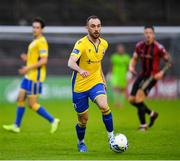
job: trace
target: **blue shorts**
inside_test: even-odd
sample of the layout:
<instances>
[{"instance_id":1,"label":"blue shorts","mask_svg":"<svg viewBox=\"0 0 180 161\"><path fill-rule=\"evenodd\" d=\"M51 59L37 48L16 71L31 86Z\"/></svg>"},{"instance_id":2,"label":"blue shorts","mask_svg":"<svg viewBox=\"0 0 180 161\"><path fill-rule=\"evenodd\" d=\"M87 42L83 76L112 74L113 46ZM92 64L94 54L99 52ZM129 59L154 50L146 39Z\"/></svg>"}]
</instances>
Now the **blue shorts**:
<instances>
[{"instance_id":1,"label":"blue shorts","mask_svg":"<svg viewBox=\"0 0 180 161\"><path fill-rule=\"evenodd\" d=\"M26 78L23 78L21 84L21 89L26 91L26 94L29 95L35 95L42 94L42 82L35 82Z\"/></svg>"},{"instance_id":2,"label":"blue shorts","mask_svg":"<svg viewBox=\"0 0 180 161\"><path fill-rule=\"evenodd\" d=\"M102 95L100 94L106 95L106 91L104 87L104 84L100 83L96 85L87 91L79 93L73 92L73 101L74 107L77 113L82 113L88 109L89 107L88 99L89 99L90 97L91 101L95 101L95 99L98 95Z\"/></svg>"}]
</instances>

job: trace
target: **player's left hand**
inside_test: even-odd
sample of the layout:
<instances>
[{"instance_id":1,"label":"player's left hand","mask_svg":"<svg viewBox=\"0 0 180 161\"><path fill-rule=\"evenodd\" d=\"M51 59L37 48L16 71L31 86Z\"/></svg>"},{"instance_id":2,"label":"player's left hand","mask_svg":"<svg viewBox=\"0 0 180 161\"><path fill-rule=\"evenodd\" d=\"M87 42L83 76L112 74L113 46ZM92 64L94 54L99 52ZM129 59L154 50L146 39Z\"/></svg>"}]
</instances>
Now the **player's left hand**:
<instances>
[{"instance_id":1,"label":"player's left hand","mask_svg":"<svg viewBox=\"0 0 180 161\"><path fill-rule=\"evenodd\" d=\"M18 70L19 74L24 75L28 72L28 68L24 66L23 68L22 66L22 68Z\"/></svg>"},{"instance_id":2,"label":"player's left hand","mask_svg":"<svg viewBox=\"0 0 180 161\"><path fill-rule=\"evenodd\" d=\"M162 71L158 72L156 75L155 73L154 79L157 80L161 80L162 79L164 75L164 71Z\"/></svg>"}]
</instances>

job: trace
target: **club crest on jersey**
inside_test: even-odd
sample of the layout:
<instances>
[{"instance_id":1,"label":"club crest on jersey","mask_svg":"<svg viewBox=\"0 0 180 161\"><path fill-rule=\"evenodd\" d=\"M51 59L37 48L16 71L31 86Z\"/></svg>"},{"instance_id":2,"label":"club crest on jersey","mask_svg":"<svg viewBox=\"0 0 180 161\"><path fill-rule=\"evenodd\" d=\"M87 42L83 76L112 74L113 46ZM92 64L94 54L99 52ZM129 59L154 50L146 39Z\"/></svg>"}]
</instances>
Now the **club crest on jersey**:
<instances>
[{"instance_id":1,"label":"club crest on jersey","mask_svg":"<svg viewBox=\"0 0 180 161\"><path fill-rule=\"evenodd\" d=\"M91 51L91 49L89 49L89 54Z\"/></svg>"}]
</instances>

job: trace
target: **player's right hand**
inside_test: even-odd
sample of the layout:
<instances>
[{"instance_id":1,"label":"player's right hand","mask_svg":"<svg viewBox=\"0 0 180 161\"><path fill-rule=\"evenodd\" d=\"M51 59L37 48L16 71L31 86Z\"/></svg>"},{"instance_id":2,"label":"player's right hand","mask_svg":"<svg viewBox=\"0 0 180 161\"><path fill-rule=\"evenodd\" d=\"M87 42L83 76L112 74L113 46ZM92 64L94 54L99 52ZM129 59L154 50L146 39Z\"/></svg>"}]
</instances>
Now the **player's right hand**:
<instances>
[{"instance_id":1,"label":"player's right hand","mask_svg":"<svg viewBox=\"0 0 180 161\"><path fill-rule=\"evenodd\" d=\"M164 71L159 71L156 75L155 73L154 79L157 80L161 80L162 79L164 75Z\"/></svg>"},{"instance_id":2,"label":"player's right hand","mask_svg":"<svg viewBox=\"0 0 180 161\"><path fill-rule=\"evenodd\" d=\"M129 70L133 75L137 75L137 73L134 67L130 66L129 65Z\"/></svg>"},{"instance_id":3,"label":"player's right hand","mask_svg":"<svg viewBox=\"0 0 180 161\"><path fill-rule=\"evenodd\" d=\"M25 63L27 60L27 54L26 53L22 53L20 56L20 57Z\"/></svg>"},{"instance_id":4,"label":"player's right hand","mask_svg":"<svg viewBox=\"0 0 180 161\"><path fill-rule=\"evenodd\" d=\"M81 69L79 72L80 75L84 78L88 77L90 74L88 71L84 70Z\"/></svg>"},{"instance_id":5,"label":"player's right hand","mask_svg":"<svg viewBox=\"0 0 180 161\"><path fill-rule=\"evenodd\" d=\"M28 72L29 68L27 66L23 66L23 67L18 70L18 71L20 75L24 75Z\"/></svg>"}]
</instances>

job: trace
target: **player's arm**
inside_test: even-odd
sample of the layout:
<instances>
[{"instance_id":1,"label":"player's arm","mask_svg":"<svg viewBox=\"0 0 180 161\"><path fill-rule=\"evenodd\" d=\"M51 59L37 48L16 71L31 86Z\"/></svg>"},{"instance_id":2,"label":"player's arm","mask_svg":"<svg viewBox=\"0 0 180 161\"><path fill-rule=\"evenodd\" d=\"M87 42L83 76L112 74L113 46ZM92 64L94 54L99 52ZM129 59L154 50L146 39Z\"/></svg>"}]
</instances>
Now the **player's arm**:
<instances>
[{"instance_id":1,"label":"player's arm","mask_svg":"<svg viewBox=\"0 0 180 161\"><path fill-rule=\"evenodd\" d=\"M165 63L162 69L156 74L155 73L154 79L158 80L162 79L164 75L171 66L171 64L172 64L170 55L167 51L163 56L164 57L162 57Z\"/></svg>"},{"instance_id":2,"label":"player's arm","mask_svg":"<svg viewBox=\"0 0 180 161\"><path fill-rule=\"evenodd\" d=\"M102 65L101 68L101 73L104 84L106 91L107 89L107 85L106 80L102 69Z\"/></svg>"},{"instance_id":3,"label":"player's arm","mask_svg":"<svg viewBox=\"0 0 180 161\"><path fill-rule=\"evenodd\" d=\"M48 56L43 56L45 57L41 57L40 59L37 63L27 67L28 70L32 70L38 68L47 64L48 60Z\"/></svg>"},{"instance_id":4,"label":"player's arm","mask_svg":"<svg viewBox=\"0 0 180 161\"><path fill-rule=\"evenodd\" d=\"M84 78L88 76L89 76L89 72L80 68L77 63L77 62L79 58L73 55L71 55L68 61L68 67L75 71L76 71Z\"/></svg>"},{"instance_id":5,"label":"player's arm","mask_svg":"<svg viewBox=\"0 0 180 161\"><path fill-rule=\"evenodd\" d=\"M20 56L21 60L25 62L27 61L27 53L22 53Z\"/></svg>"},{"instance_id":6,"label":"player's arm","mask_svg":"<svg viewBox=\"0 0 180 161\"><path fill-rule=\"evenodd\" d=\"M30 66L25 66L20 69L19 70L19 74L23 75L30 71L31 70L36 69L42 66L47 64L48 58L47 56L42 56L44 57L41 57L39 61L36 63Z\"/></svg>"},{"instance_id":7,"label":"player's arm","mask_svg":"<svg viewBox=\"0 0 180 161\"><path fill-rule=\"evenodd\" d=\"M130 61L129 66L129 70L132 74L136 75L137 73L135 69L136 67L136 65L138 61L138 55L136 51L135 53L134 51L133 56Z\"/></svg>"}]
</instances>

